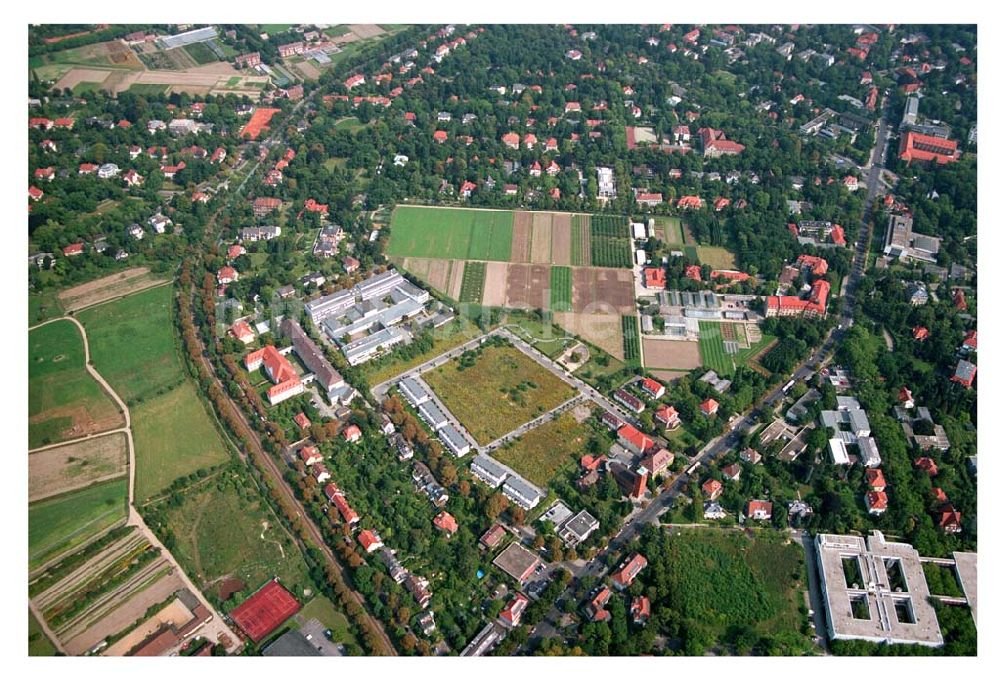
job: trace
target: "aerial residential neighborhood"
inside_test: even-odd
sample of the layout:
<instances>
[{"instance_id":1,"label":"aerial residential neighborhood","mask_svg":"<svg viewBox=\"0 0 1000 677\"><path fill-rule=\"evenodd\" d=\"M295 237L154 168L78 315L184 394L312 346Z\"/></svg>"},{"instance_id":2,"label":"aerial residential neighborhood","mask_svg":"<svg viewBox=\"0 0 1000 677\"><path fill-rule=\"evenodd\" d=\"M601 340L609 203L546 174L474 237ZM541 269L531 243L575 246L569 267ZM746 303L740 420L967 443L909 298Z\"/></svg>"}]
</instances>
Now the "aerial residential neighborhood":
<instances>
[{"instance_id":1,"label":"aerial residential neighborhood","mask_svg":"<svg viewBox=\"0 0 1000 677\"><path fill-rule=\"evenodd\" d=\"M32 24L28 31L28 656L825 656L978 656L978 492L978 25L851 22L829 24L516 23L452 24Z\"/></svg>"}]
</instances>

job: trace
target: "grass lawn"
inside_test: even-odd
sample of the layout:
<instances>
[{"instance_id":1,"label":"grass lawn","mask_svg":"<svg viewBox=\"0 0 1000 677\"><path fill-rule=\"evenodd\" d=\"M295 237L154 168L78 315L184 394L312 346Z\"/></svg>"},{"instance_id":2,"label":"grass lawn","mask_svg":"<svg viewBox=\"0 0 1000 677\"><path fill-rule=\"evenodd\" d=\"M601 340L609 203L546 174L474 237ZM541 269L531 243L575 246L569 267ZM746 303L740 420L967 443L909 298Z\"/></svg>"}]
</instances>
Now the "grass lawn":
<instances>
[{"instance_id":1,"label":"grass lawn","mask_svg":"<svg viewBox=\"0 0 1000 677\"><path fill-rule=\"evenodd\" d=\"M337 643L351 644L358 645L357 639L352 631L349 621L343 613L325 596L317 596L303 606L297 616L306 620L314 619L320 622L326 628L332 631L332 642Z\"/></svg>"},{"instance_id":2,"label":"grass lawn","mask_svg":"<svg viewBox=\"0 0 1000 677\"><path fill-rule=\"evenodd\" d=\"M190 381L186 381L166 394L148 400L131 409L136 449L136 470L135 501L140 503L166 489L174 480L203 468L207 468L229 461L229 454L221 437Z\"/></svg>"},{"instance_id":3,"label":"grass lawn","mask_svg":"<svg viewBox=\"0 0 1000 677\"><path fill-rule=\"evenodd\" d=\"M29 449L94 432L112 429L123 424L124 419L115 403L85 369L83 340L77 327L69 321L58 321L29 331Z\"/></svg>"},{"instance_id":4,"label":"grass lawn","mask_svg":"<svg viewBox=\"0 0 1000 677\"><path fill-rule=\"evenodd\" d=\"M723 247L707 246L697 246L697 255L700 262L708 265L715 269L735 269L736 265L735 256Z\"/></svg>"},{"instance_id":5,"label":"grass lawn","mask_svg":"<svg viewBox=\"0 0 1000 677\"><path fill-rule=\"evenodd\" d=\"M486 269L486 263L479 261L469 261L464 267L463 275L460 290L459 302L477 304L481 303L484 289Z\"/></svg>"},{"instance_id":6,"label":"grass lawn","mask_svg":"<svg viewBox=\"0 0 1000 677\"><path fill-rule=\"evenodd\" d=\"M130 86L128 90L131 93L142 96L145 95L156 95L165 94L170 85L162 84L138 83Z\"/></svg>"},{"instance_id":7,"label":"grass lawn","mask_svg":"<svg viewBox=\"0 0 1000 677\"><path fill-rule=\"evenodd\" d=\"M92 486L84 489L34 503L29 506L29 570L33 569L61 553L86 541L93 535L125 518L127 514L127 479L123 478Z\"/></svg>"},{"instance_id":8,"label":"grass lawn","mask_svg":"<svg viewBox=\"0 0 1000 677\"><path fill-rule=\"evenodd\" d=\"M245 586L245 594L249 595L272 577L277 576L291 590L313 587L309 581L307 567L300 551L249 481L227 471L196 489L185 493L180 507L167 507L166 520L176 539L176 545L172 550L185 570L202 589L216 595L215 586L225 577L238 578Z\"/></svg>"},{"instance_id":9,"label":"grass lawn","mask_svg":"<svg viewBox=\"0 0 1000 677\"><path fill-rule=\"evenodd\" d=\"M94 366L126 402L129 406L150 397L182 380L184 373L175 338L172 320L173 312L173 288L169 284L147 290L80 312L77 317L87 329Z\"/></svg>"},{"instance_id":10,"label":"grass lawn","mask_svg":"<svg viewBox=\"0 0 1000 677\"><path fill-rule=\"evenodd\" d=\"M63 315L63 311L59 303L57 292L50 290L39 293L30 293L28 296L28 316L29 326Z\"/></svg>"},{"instance_id":11,"label":"grass lawn","mask_svg":"<svg viewBox=\"0 0 1000 677\"><path fill-rule=\"evenodd\" d=\"M552 266L550 270L550 289L551 299L550 306L553 312L570 312L572 309L572 299L573 295L572 286L572 272L571 268L564 266Z\"/></svg>"},{"instance_id":12,"label":"grass lawn","mask_svg":"<svg viewBox=\"0 0 1000 677\"><path fill-rule=\"evenodd\" d=\"M289 24L274 23L270 24L263 24L259 25L260 31L273 35L279 33L285 32L292 28L295 24Z\"/></svg>"},{"instance_id":13,"label":"grass lawn","mask_svg":"<svg viewBox=\"0 0 1000 677\"><path fill-rule=\"evenodd\" d=\"M225 87L230 88L239 85L242 79L240 76L233 76L228 79Z\"/></svg>"},{"instance_id":14,"label":"grass lawn","mask_svg":"<svg viewBox=\"0 0 1000 677\"><path fill-rule=\"evenodd\" d=\"M756 344L752 344L748 350L740 350L735 357L735 362L737 366L742 366L746 364L767 348L777 341L777 337L766 334L762 334L762 340Z\"/></svg>"},{"instance_id":15,"label":"grass lawn","mask_svg":"<svg viewBox=\"0 0 1000 677\"><path fill-rule=\"evenodd\" d=\"M735 370L732 356L725 351L719 322L699 322L699 349L703 365L714 370L721 376L731 375Z\"/></svg>"},{"instance_id":16,"label":"grass lawn","mask_svg":"<svg viewBox=\"0 0 1000 677\"><path fill-rule=\"evenodd\" d=\"M541 487L546 486L560 468L580 453L590 436L591 430L586 422L578 423L571 412L566 412L556 419L531 430L518 439L496 450L492 455L499 461L509 466L531 482Z\"/></svg>"},{"instance_id":17,"label":"grass lawn","mask_svg":"<svg viewBox=\"0 0 1000 677\"><path fill-rule=\"evenodd\" d=\"M395 256L510 261L513 230L513 212L509 211L416 207L402 206L395 209L391 222L391 233L386 254Z\"/></svg>"},{"instance_id":18,"label":"grass lawn","mask_svg":"<svg viewBox=\"0 0 1000 677\"><path fill-rule=\"evenodd\" d=\"M677 245L683 245L684 242L680 219L673 217L656 217L655 229L659 238L668 244Z\"/></svg>"},{"instance_id":19,"label":"grass lawn","mask_svg":"<svg viewBox=\"0 0 1000 677\"><path fill-rule=\"evenodd\" d=\"M361 122L358 118L351 116L337 120L334 124L334 129L356 133L368 125Z\"/></svg>"},{"instance_id":20,"label":"grass lawn","mask_svg":"<svg viewBox=\"0 0 1000 677\"><path fill-rule=\"evenodd\" d=\"M56 648L44 633L38 621L29 608L28 633L28 656L54 656L57 652Z\"/></svg>"},{"instance_id":21,"label":"grass lawn","mask_svg":"<svg viewBox=\"0 0 1000 677\"><path fill-rule=\"evenodd\" d=\"M487 346L471 366L459 369L461 362L453 360L423 375L425 381L478 442L484 444L502 436L528 421L541 415L573 396L574 390L560 379L514 347L508 346Z\"/></svg>"},{"instance_id":22,"label":"grass lawn","mask_svg":"<svg viewBox=\"0 0 1000 677\"><path fill-rule=\"evenodd\" d=\"M530 317L517 316L508 320L512 325L508 327L511 332L527 341L534 348L550 358L558 357L570 346L576 343L576 339L570 334L559 327Z\"/></svg>"},{"instance_id":23,"label":"grass lawn","mask_svg":"<svg viewBox=\"0 0 1000 677\"><path fill-rule=\"evenodd\" d=\"M756 533L752 539L737 531L704 528L683 530L675 536L662 535L667 576L665 592L673 611L690 623L698 625L711 637L719 639L733 626L751 629L759 636L771 636L777 641L799 651L809 651L810 642L799 632L803 616L800 610L806 581L804 555L800 545L785 542L777 535Z\"/></svg>"},{"instance_id":24,"label":"grass lawn","mask_svg":"<svg viewBox=\"0 0 1000 677\"><path fill-rule=\"evenodd\" d=\"M75 97L88 92L94 92L100 90L103 83L97 82L82 81L73 86L72 91Z\"/></svg>"}]
</instances>

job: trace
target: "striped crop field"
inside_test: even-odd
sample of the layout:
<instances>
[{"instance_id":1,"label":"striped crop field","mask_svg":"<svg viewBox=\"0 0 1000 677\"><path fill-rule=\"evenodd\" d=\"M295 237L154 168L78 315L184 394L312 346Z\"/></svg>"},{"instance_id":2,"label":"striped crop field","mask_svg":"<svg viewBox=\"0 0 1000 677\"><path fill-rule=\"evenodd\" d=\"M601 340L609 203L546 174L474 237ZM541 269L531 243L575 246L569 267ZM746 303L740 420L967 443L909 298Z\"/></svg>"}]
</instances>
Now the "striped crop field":
<instances>
[{"instance_id":1,"label":"striped crop field","mask_svg":"<svg viewBox=\"0 0 1000 677\"><path fill-rule=\"evenodd\" d=\"M550 307L555 312L570 312L572 309L573 293L572 284L572 269L565 266L553 266L550 270L550 288L551 300Z\"/></svg>"},{"instance_id":2,"label":"striped crop field","mask_svg":"<svg viewBox=\"0 0 1000 677\"><path fill-rule=\"evenodd\" d=\"M471 261L466 263L462 279L459 301L463 303L472 303L477 304L481 303L484 289L486 273L486 263L481 261Z\"/></svg>"}]
</instances>

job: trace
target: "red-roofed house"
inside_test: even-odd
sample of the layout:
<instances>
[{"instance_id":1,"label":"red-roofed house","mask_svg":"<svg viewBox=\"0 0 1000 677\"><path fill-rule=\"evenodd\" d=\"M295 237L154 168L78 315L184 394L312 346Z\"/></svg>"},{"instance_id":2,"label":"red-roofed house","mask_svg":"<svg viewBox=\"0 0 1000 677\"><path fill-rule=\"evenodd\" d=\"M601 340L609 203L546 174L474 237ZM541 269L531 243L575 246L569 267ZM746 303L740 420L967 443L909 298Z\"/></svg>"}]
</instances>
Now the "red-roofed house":
<instances>
[{"instance_id":1,"label":"red-roofed house","mask_svg":"<svg viewBox=\"0 0 1000 677\"><path fill-rule=\"evenodd\" d=\"M752 500L747 503L746 513L747 517L756 520L770 520L772 515L772 504L770 501Z\"/></svg>"},{"instance_id":2,"label":"red-roofed house","mask_svg":"<svg viewBox=\"0 0 1000 677\"><path fill-rule=\"evenodd\" d=\"M476 184L470 181L466 180L461 185L459 192L460 196L464 198L469 198L477 187Z\"/></svg>"},{"instance_id":3,"label":"red-roofed house","mask_svg":"<svg viewBox=\"0 0 1000 677\"><path fill-rule=\"evenodd\" d=\"M79 166L79 175L85 175L92 174L96 173L99 167L97 164L89 163L81 163Z\"/></svg>"},{"instance_id":4,"label":"red-roofed house","mask_svg":"<svg viewBox=\"0 0 1000 677\"><path fill-rule=\"evenodd\" d=\"M365 76L362 74L357 74L348 78L344 83L345 88L349 91L355 87L365 84Z\"/></svg>"},{"instance_id":5,"label":"red-roofed house","mask_svg":"<svg viewBox=\"0 0 1000 677\"><path fill-rule=\"evenodd\" d=\"M723 492L723 485L718 479L710 478L703 483L701 487L705 500L716 500Z\"/></svg>"},{"instance_id":6,"label":"red-roofed house","mask_svg":"<svg viewBox=\"0 0 1000 677\"><path fill-rule=\"evenodd\" d=\"M63 255L67 257L81 255L84 251L84 245L83 241L78 243L75 243L63 248L62 251Z\"/></svg>"},{"instance_id":7,"label":"red-roofed house","mask_svg":"<svg viewBox=\"0 0 1000 677\"><path fill-rule=\"evenodd\" d=\"M870 490L876 492L884 492L887 486L887 482L881 469L877 468L869 468L865 470L865 478Z\"/></svg>"},{"instance_id":8,"label":"red-roofed house","mask_svg":"<svg viewBox=\"0 0 1000 677\"><path fill-rule=\"evenodd\" d=\"M239 320L231 326L230 331L234 338L246 344L252 343L255 339L254 333L248 323L243 320Z\"/></svg>"},{"instance_id":9,"label":"red-roofed house","mask_svg":"<svg viewBox=\"0 0 1000 677\"><path fill-rule=\"evenodd\" d=\"M966 360L960 360L957 364L951 380L960 384L967 388L971 388L973 382L976 376L978 368L976 364Z\"/></svg>"},{"instance_id":10,"label":"red-roofed house","mask_svg":"<svg viewBox=\"0 0 1000 677\"><path fill-rule=\"evenodd\" d=\"M239 273L231 266L224 266L217 272L217 277L219 284L226 284L239 280Z\"/></svg>"},{"instance_id":11,"label":"red-roofed house","mask_svg":"<svg viewBox=\"0 0 1000 677\"><path fill-rule=\"evenodd\" d=\"M964 290L960 288L956 288L953 293L953 301L955 306L957 310L964 311L968 310L967 302L965 296Z\"/></svg>"},{"instance_id":12,"label":"red-roofed house","mask_svg":"<svg viewBox=\"0 0 1000 677\"><path fill-rule=\"evenodd\" d=\"M338 491L332 496L331 500L337 509L343 521L352 526L361 520L358 514L351 508L344 495Z\"/></svg>"},{"instance_id":13,"label":"red-roofed house","mask_svg":"<svg viewBox=\"0 0 1000 677\"><path fill-rule=\"evenodd\" d=\"M522 613L529 603L529 599L518 591L515 596L499 614L498 619L501 625L509 628L513 628L519 625Z\"/></svg>"},{"instance_id":14,"label":"red-roofed house","mask_svg":"<svg viewBox=\"0 0 1000 677\"><path fill-rule=\"evenodd\" d=\"M918 326L913 328L912 333L914 339L920 341L926 340L929 336L929 331L926 327L922 326Z\"/></svg>"},{"instance_id":15,"label":"red-roofed house","mask_svg":"<svg viewBox=\"0 0 1000 677\"><path fill-rule=\"evenodd\" d=\"M520 143L520 137L518 133L512 132L508 132L501 137L501 141L508 147L514 149L519 149Z\"/></svg>"},{"instance_id":16,"label":"red-roofed house","mask_svg":"<svg viewBox=\"0 0 1000 677\"><path fill-rule=\"evenodd\" d=\"M674 459L674 454L667 449L661 448L648 455L641 461L641 465L646 468L650 477L654 478L667 472Z\"/></svg>"},{"instance_id":17,"label":"red-roofed house","mask_svg":"<svg viewBox=\"0 0 1000 677\"><path fill-rule=\"evenodd\" d=\"M245 365L248 371L254 371L263 365L264 369L271 381L276 384L268 390L268 396L272 405L303 392L304 387L291 364L272 344L247 355L244 359Z\"/></svg>"},{"instance_id":18,"label":"red-roofed house","mask_svg":"<svg viewBox=\"0 0 1000 677\"><path fill-rule=\"evenodd\" d=\"M439 143L443 143L447 140L448 136L446 132L442 130L438 130L434 132L433 137L434 141Z\"/></svg>"},{"instance_id":19,"label":"red-roofed house","mask_svg":"<svg viewBox=\"0 0 1000 677\"><path fill-rule=\"evenodd\" d=\"M702 281L701 274L701 267L694 264L685 266L685 277L692 280L697 281Z\"/></svg>"},{"instance_id":20,"label":"red-roofed house","mask_svg":"<svg viewBox=\"0 0 1000 677\"><path fill-rule=\"evenodd\" d=\"M636 453L644 454L655 446L653 440L630 424L626 424L617 430L617 438L619 443L626 448Z\"/></svg>"},{"instance_id":21,"label":"red-roofed house","mask_svg":"<svg viewBox=\"0 0 1000 677\"><path fill-rule=\"evenodd\" d=\"M948 497L946 493L939 487L934 487L931 492L931 497L935 502L940 504L948 502Z\"/></svg>"},{"instance_id":22,"label":"red-roofed house","mask_svg":"<svg viewBox=\"0 0 1000 677\"><path fill-rule=\"evenodd\" d=\"M913 161L932 161L938 164L947 164L959 159L960 153L957 149L957 141L921 134L911 131L905 131L900 142L899 158L909 163Z\"/></svg>"},{"instance_id":23,"label":"red-roofed house","mask_svg":"<svg viewBox=\"0 0 1000 677\"><path fill-rule=\"evenodd\" d=\"M733 270L713 270L710 275L711 279L724 278L729 283L745 281L751 279L750 275L741 271Z\"/></svg>"},{"instance_id":24,"label":"red-roofed house","mask_svg":"<svg viewBox=\"0 0 1000 677\"><path fill-rule=\"evenodd\" d=\"M136 170L130 168L122 177L123 180L127 185L132 186L141 185L144 179Z\"/></svg>"},{"instance_id":25,"label":"red-roofed house","mask_svg":"<svg viewBox=\"0 0 1000 677\"><path fill-rule=\"evenodd\" d=\"M34 186L30 186L28 190L28 194L30 199L37 202L44 196L44 192L40 189Z\"/></svg>"},{"instance_id":26,"label":"red-roofed house","mask_svg":"<svg viewBox=\"0 0 1000 677\"><path fill-rule=\"evenodd\" d=\"M357 539L360 545L367 553L371 553L383 547L383 543L377 533L372 530L363 530L359 532Z\"/></svg>"},{"instance_id":27,"label":"red-roofed house","mask_svg":"<svg viewBox=\"0 0 1000 677\"><path fill-rule=\"evenodd\" d=\"M978 343L977 334L977 330L969 330L966 335L961 346L962 349L967 352L977 351Z\"/></svg>"},{"instance_id":28,"label":"red-roofed house","mask_svg":"<svg viewBox=\"0 0 1000 677\"><path fill-rule=\"evenodd\" d=\"M676 409L672 406L663 405L657 409L654 415L655 420L663 424L668 429L673 429L681 425L679 414Z\"/></svg>"},{"instance_id":29,"label":"red-roofed house","mask_svg":"<svg viewBox=\"0 0 1000 677\"><path fill-rule=\"evenodd\" d=\"M662 397L666 391L665 386L653 379L647 377L642 379L641 384L641 389L655 399Z\"/></svg>"},{"instance_id":30,"label":"red-roofed house","mask_svg":"<svg viewBox=\"0 0 1000 677\"><path fill-rule=\"evenodd\" d=\"M34 178L40 180L46 180L51 182L55 177L55 169L52 167L45 168L39 168L34 171Z\"/></svg>"},{"instance_id":31,"label":"red-roofed house","mask_svg":"<svg viewBox=\"0 0 1000 677\"><path fill-rule=\"evenodd\" d=\"M828 269L828 264L826 260L820 257L802 254L798 258L798 263L801 269L808 270L813 278L821 277L827 273Z\"/></svg>"},{"instance_id":32,"label":"red-roofed house","mask_svg":"<svg viewBox=\"0 0 1000 677\"><path fill-rule=\"evenodd\" d=\"M638 625L643 625L647 622L651 615L651 607L649 598L645 596L640 596L633 599L630 609L633 622Z\"/></svg>"},{"instance_id":33,"label":"red-roofed house","mask_svg":"<svg viewBox=\"0 0 1000 677\"><path fill-rule=\"evenodd\" d=\"M298 412L293 418L294 423L302 430L304 430L311 427L311 422L305 414L304 412Z\"/></svg>"},{"instance_id":34,"label":"red-roofed house","mask_svg":"<svg viewBox=\"0 0 1000 677\"><path fill-rule=\"evenodd\" d=\"M938 473L938 469L935 461L929 457L919 457L914 462L914 466L919 469L924 470L931 477L935 477Z\"/></svg>"},{"instance_id":35,"label":"red-roofed house","mask_svg":"<svg viewBox=\"0 0 1000 677\"><path fill-rule=\"evenodd\" d=\"M645 286L649 289L661 290L665 289L666 284L665 275L665 270L661 268L647 268L643 270Z\"/></svg>"},{"instance_id":36,"label":"red-roofed house","mask_svg":"<svg viewBox=\"0 0 1000 677\"><path fill-rule=\"evenodd\" d=\"M245 248L239 244L233 244L228 247L227 252L227 257L230 261L236 258L245 254L246 252Z\"/></svg>"},{"instance_id":37,"label":"red-roofed house","mask_svg":"<svg viewBox=\"0 0 1000 677\"><path fill-rule=\"evenodd\" d=\"M939 516L938 526L946 533L953 534L961 532L961 513L957 511L949 504L946 508L942 510Z\"/></svg>"},{"instance_id":38,"label":"red-roofed house","mask_svg":"<svg viewBox=\"0 0 1000 677\"><path fill-rule=\"evenodd\" d=\"M888 509L888 495L883 491L868 491L865 495L865 503L869 513L873 515L881 515Z\"/></svg>"},{"instance_id":39,"label":"red-roofed house","mask_svg":"<svg viewBox=\"0 0 1000 677\"><path fill-rule=\"evenodd\" d=\"M323 460L322 454L318 451L316 447L311 445L307 445L299 449L298 454L299 457L306 466L311 466ZM331 485L327 487L327 490L336 491L336 485ZM330 487L334 488L331 490Z\"/></svg>"},{"instance_id":40,"label":"red-roofed house","mask_svg":"<svg viewBox=\"0 0 1000 677\"><path fill-rule=\"evenodd\" d=\"M723 197L718 197L714 203L714 207L716 211L720 211L731 204L731 199Z\"/></svg>"},{"instance_id":41,"label":"red-roofed house","mask_svg":"<svg viewBox=\"0 0 1000 677\"><path fill-rule=\"evenodd\" d=\"M732 463L723 467L721 471L724 477L728 481L739 481L741 474L741 469L740 465L736 463Z\"/></svg>"},{"instance_id":42,"label":"red-roofed house","mask_svg":"<svg viewBox=\"0 0 1000 677\"><path fill-rule=\"evenodd\" d=\"M830 235L830 239L833 244L840 246L846 246L846 239L843 227L836 224L831 228Z\"/></svg>"},{"instance_id":43,"label":"red-roofed house","mask_svg":"<svg viewBox=\"0 0 1000 677\"><path fill-rule=\"evenodd\" d=\"M458 525L453 516L449 512L443 511L435 516L433 520L434 526L444 532L449 539L451 535L456 533L458 529Z\"/></svg>"},{"instance_id":44,"label":"red-roofed house","mask_svg":"<svg viewBox=\"0 0 1000 677\"><path fill-rule=\"evenodd\" d=\"M704 155L711 158L739 154L745 149L745 146L727 139L725 133L720 130L715 130L709 127L705 127L698 130L697 134L701 140L702 147Z\"/></svg>"},{"instance_id":45,"label":"red-roofed house","mask_svg":"<svg viewBox=\"0 0 1000 677\"><path fill-rule=\"evenodd\" d=\"M318 203L314 198L310 198L305 201L304 205L305 211L317 213L324 215L328 214L328 205Z\"/></svg>"},{"instance_id":46,"label":"red-roofed house","mask_svg":"<svg viewBox=\"0 0 1000 677\"><path fill-rule=\"evenodd\" d=\"M702 402L699 407L702 414L706 416L711 416L717 414L719 407L719 403L711 397Z\"/></svg>"},{"instance_id":47,"label":"red-roofed house","mask_svg":"<svg viewBox=\"0 0 1000 677\"><path fill-rule=\"evenodd\" d=\"M650 207L654 207L663 203L662 193L645 193L641 192L636 195L636 201L638 204Z\"/></svg>"},{"instance_id":48,"label":"red-roofed house","mask_svg":"<svg viewBox=\"0 0 1000 677\"><path fill-rule=\"evenodd\" d=\"M360 429L357 425L352 424L344 428L342 435L346 441L353 443L358 442L362 437L362 433Z\"/></svg>"},{"instance_id":49,"label":"red-roofed house","mask_svg":"<svg viewBox=\"0 0 1000 677\"><path fill-rule=\"evenodd\" d=\"M624 590L628 588L639 574L646 567L648 562L644 556L636 552L628 558L611 577L612 585L618 590Z\"/></svg>"},{"instance_id":50,"label":"red-roofed house","mask_svg":"<svg viewBox=\"0 0 1000 677\"><path fill-rule=\"evenodd\" d=\"M681 196L676 205L680 209L700 209L703 205L702 199L698 196L691 195Z\"/></svg>"},{"instance_id":51,"label":"red-roofed house","mask_svg":"<svg viewBox=\"0 0 1000 677\"><path fill-rule=\"evenodd\" d=\"M905 386L899 391L898 398L899 402L903 404L904 408L911 409L915 406L915 400L910 390Z\"/></svg>"}]
</instances>

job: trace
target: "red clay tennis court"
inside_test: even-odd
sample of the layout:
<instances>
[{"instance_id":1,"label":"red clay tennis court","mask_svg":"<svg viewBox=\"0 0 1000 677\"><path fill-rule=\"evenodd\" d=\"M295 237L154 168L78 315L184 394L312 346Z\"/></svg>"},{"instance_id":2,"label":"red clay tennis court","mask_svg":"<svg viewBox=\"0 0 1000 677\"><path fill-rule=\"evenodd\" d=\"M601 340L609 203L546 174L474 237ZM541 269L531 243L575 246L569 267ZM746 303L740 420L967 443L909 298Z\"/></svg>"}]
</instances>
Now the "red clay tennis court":
<instances>
[{"instance_id":1,"label":"red clay tennis court","mask_svg":"<svg viewBox=\"0 0 1000 677\"><path fill-rule=\"evenodd\" d=\"M245 634L254 642L259 642L302 608L301 604L276 580L272 580L230 613L230 617Z\"/></svg>"},{"instance_id":2,"label":"red clay tennis court","mask_svg":"<svg viewBox=\"0 0 1000 677\"><path fill-rule=\"evenodd\" d=\"M249 137L252 140L257 139L262 130L267 127L271 119L276 113L280 112L280 109L274 108L257 108L249 120L240 133L241 138Z\"/></svg>"}]
</instances>

